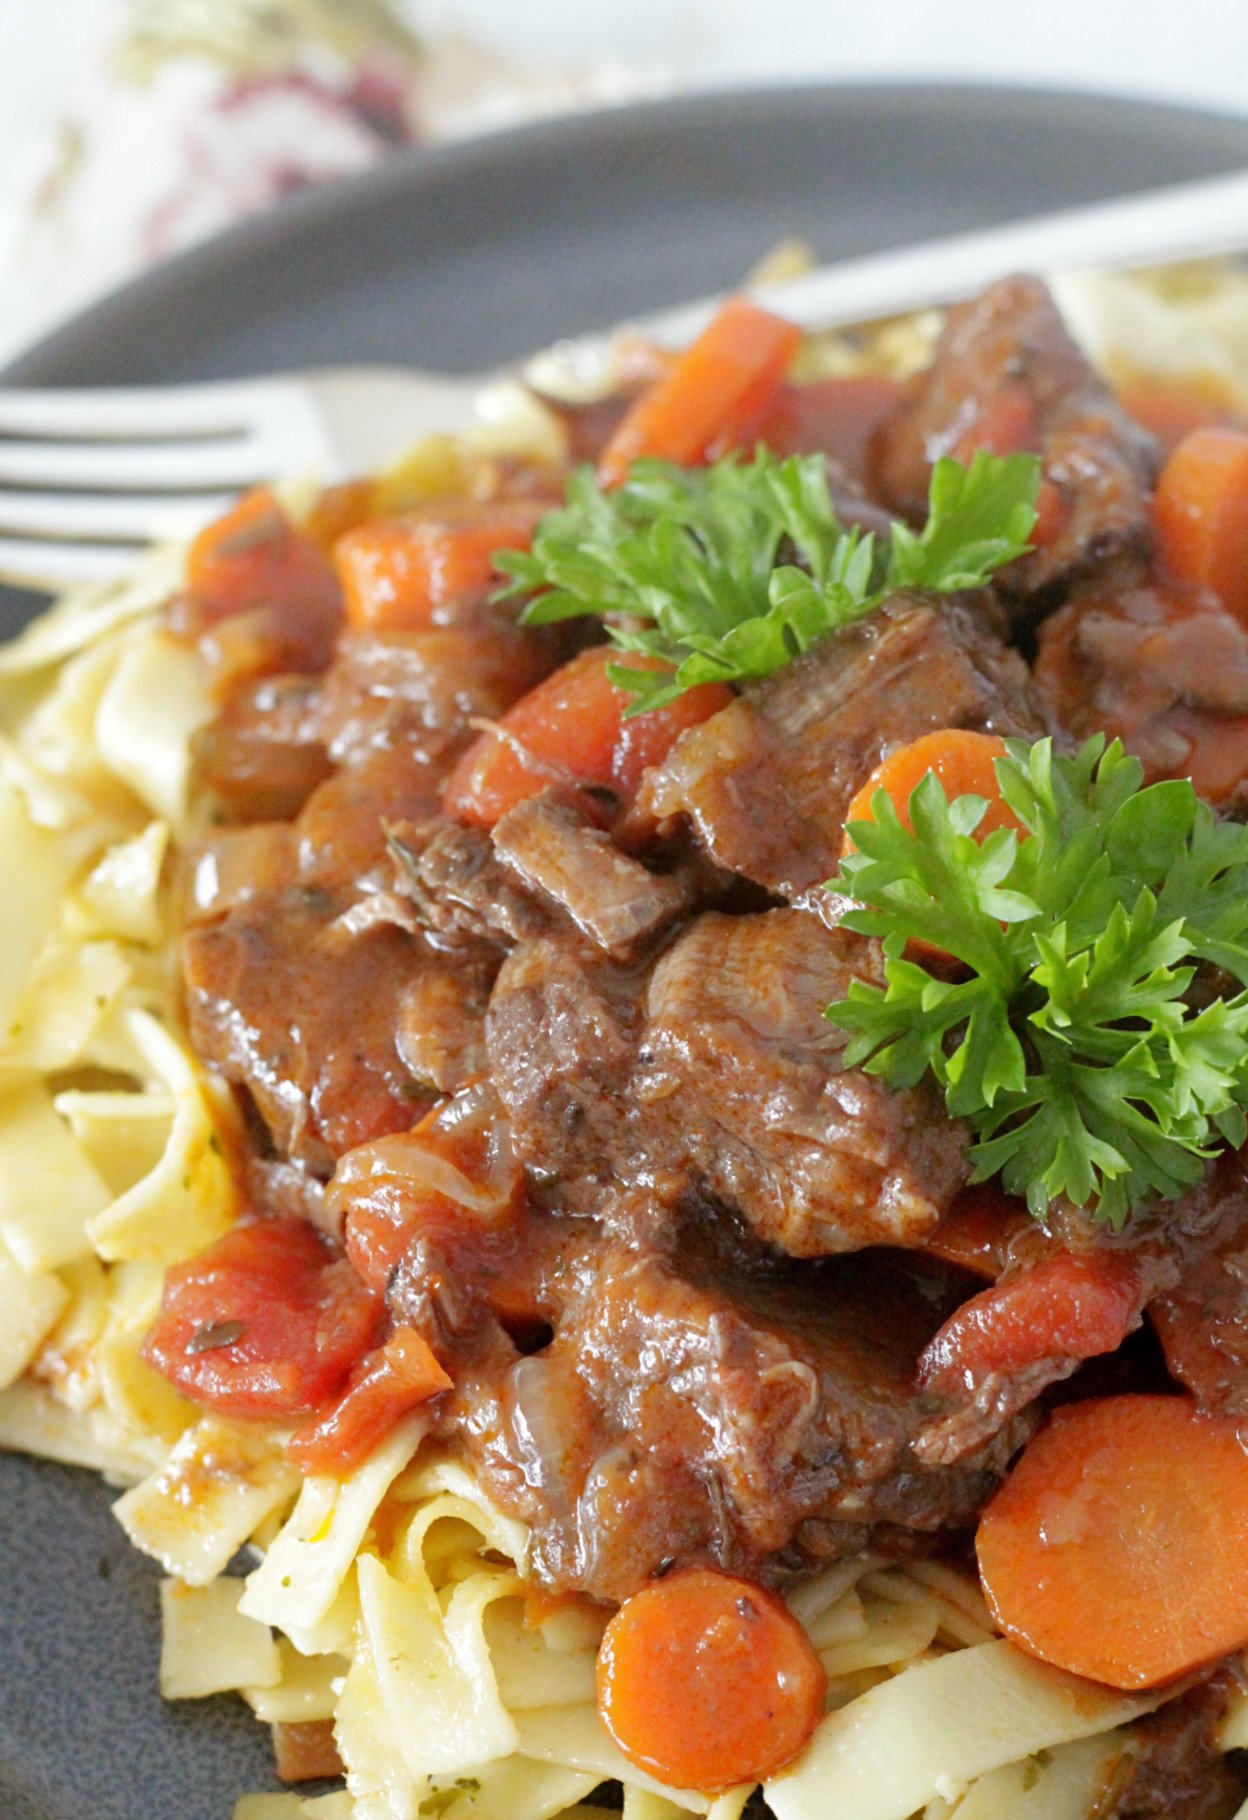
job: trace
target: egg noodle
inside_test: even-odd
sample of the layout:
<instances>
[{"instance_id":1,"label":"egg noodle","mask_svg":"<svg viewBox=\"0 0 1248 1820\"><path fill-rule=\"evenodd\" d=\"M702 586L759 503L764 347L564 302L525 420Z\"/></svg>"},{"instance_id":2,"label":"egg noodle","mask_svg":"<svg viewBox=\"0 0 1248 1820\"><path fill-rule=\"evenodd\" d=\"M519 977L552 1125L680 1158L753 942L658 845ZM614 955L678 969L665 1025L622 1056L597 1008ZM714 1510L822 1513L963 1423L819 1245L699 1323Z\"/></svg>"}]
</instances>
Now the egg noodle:
<instances>
[{"instance_id":1,"label":"egg noodle","mask_svg":"<svg viewBox=\"0 0 1248 1820\"><path fill-rule=\"evenodd\" d=\"M0 1446L94 1469L122 1491L114 1511L130 1540L163 1566L160 1688L172 1700L237 1690L265 1723L332 1722L346 1789L308 1800L295 1793L243 1796L234 1820L530 1820L595 1812L595 1790L622 1784L624 1820L738 1819L753 1791L707 1796L660 1786L622 1757L597 1716L594 1665L605 1616L582 1604L525 1605L525 1527L496 1511L459 1459L425 1441L425 1416L408 1417L348 1479L300 1478L273 1427L205 1415L143 1361L139 1347L158 1310L164 1271L218 1239L241 1212L228 1158L236 1113L228 1092L198 1062L187 1041L178 996L171 864L195 834L189 742L213 712L194 652L162 629L162 607L181 582L182 552L155 551L120 584L67 596L0 653L0 1334ZM828 1713L801 1757L763 1791L776 1820L1087 1820L1136 1749L1131 1723L1168 1697L1120 1695L1040 1664L998 1637L971 1575L931 1560L892 1567L865 1556L830 1567L787 1594L829 1674ZM1073 328L1111 379L1148 373L1248 399L1248 278L1207 269L1163 278L1063 281L1056 290ZM813 337L802 358L810 372L918 365L930 347L930 323L921 318L860 339ZM555 425L495 408L493 437L550 437ZM1248 1748L1248 1700L1226 1718L1222 1746Z\"/></svg>"}]
</instances>

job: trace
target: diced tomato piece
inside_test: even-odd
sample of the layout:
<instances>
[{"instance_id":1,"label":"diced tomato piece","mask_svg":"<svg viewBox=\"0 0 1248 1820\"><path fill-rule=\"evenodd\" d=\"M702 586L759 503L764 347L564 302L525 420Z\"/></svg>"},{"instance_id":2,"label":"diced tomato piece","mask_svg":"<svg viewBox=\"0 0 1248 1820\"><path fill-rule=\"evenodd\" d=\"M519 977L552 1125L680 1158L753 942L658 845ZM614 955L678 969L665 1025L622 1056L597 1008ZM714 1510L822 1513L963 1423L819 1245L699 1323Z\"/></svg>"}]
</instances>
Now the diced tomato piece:
<instances>
[{"instance_id":1,"label":"diced tomato piece","mask_svg":"<svg viewBox=\"0 0 1248 1820\"><path fill-rule=\"evenodd\" d=\"M419 1197L396 1191L373 1195L350 1204L343 1232L347 1255L360 1278L379 1293L384 1292L393 1273L420 1232L427 1231L433 1222L451 1227L456 1215L455 1205L445 1196L431 1189Z\"/></svg>"},{"instance_id":2,"label":"diced tomato piece","mask_svg":"<svg viewBox=\"0 0 1248 1820\"><path fill-rule=\"evenodd\" d=\"M1087 1252L1061 1252L982 1291L957 1310L928 1345L920 1361L920 1380L928 1387L976 1386L990 1372L1013 1372L1055 1357L1085 1359L1114 1351L1140 1322L1141 1277L1138 1263L1125 1253L1099 1249Z\"/></svg>"},{"instance_id":3,"label":"diced tomato piece","mask_svg":"<svg viewBox=\"0 0 1248 1820\"><path fill-rule=\"evenodd\" d=\"M327 1192L328 1216L341 1222L347 1254L362 1278L380 1291L387 1287L391 1272L419 1238L446 1245L479 1264L482 1247L489 1248L503 1230L512 1227L523 1206L523 1177L512 1152L510 1134L492 1091L479 1081L433 1107L414 1129L360 1147L343 1158Z\"/></svg>"},{"instance_id":4,"label":"diced tomato piece","mask_svg":"<svg viewBox=\"0 0 1248 1820\"><path fill-rule=\"evenodd\" d=\"M294 1434L286 1451L304 1473L343 1476L359 1465L406 1414L452 1386L452 1381L420 1334L410 1327L401 1327L357 1365L341 1395Z\"/></svg>"},{"instance_id":5,"label":"diced tomato piece","mask_svg":"<svg viewBox=\"0 0 1248 1820\"><path fill-rule=\"evenodd\" d=\"M610 487L623 483L634 460L656 456L684 466L712 460L746 443L763 417L802 339L801 329L740 297L729 299L701 335L673 363L669 371L635 401L608 444L598 468L600 484Z\"/></svg>"},{"instance_id":6,"label":"diced tomato piece","mask_svg":"<svg viewBox=\"0 0 1248 1820\"><path fill-rule=\"evenodd\" d=\"M779 456L818 453L830 454L858 479L864 478L869 468L869 446L875 433L897 407L902 391L897 381L883 374L827 378L807 383L782 382L755 432L757 439Z\"/></svg>"},{"instance_id":7,"label":"diced tomato piece","mask_svg":"<svg viewBox=\"0 0 1248 1820\"><path fill-rule=\"evenodd\" d=\"M935 1229L923 1242L923 1249L930 1254L995 1283L1006 1265L1010 1240L1034 1225L1024 1199L1006 1193L996 1180L964 1188L943 1215Z\"/></svg>"},{"instance_id":8,"label":"diced tomato piece","mask_svg":"<svg viewBox=\"0 0 1248 1820\"><path fill-rule=\"evenodd\" d=\"M144 1358L188 1396L231 1416L279 1420L312 1411L339 1391L356 1363L374 1342L385 1310L381 1298L361 1282L351 1265L302 1220L283 1218L240 1224L200 1255L167 1271L160 1315L144 1341Z\"/></svg>"},{"instance_id":9,"label":"diced tomato piece","mask_svg":"<svg viewBox=\"0 0 1248 1820\"><path fill-rule=\"evenodd\" d=\"M463 597L481 594L496 580L494 558L499 551L529 547L535 528L556 502L525 499L492 503L444 502L437 507L368 521L347 532L335 545L334 556L343 589L349 623L359 630L421 630L431 625L438 610Z\"/></svg>"},{"instance_id":10,"label":"diced tomato piece","mask_svg":"<svg viewBox=\"0 0 1248 1820\"><path fill-rule=\"evenodd\" d=\"M629 805L647 768L663 761L680 735L729 703L732 693L721 684L701 684L669 704L625 720L632 697L607 677L609 665L662 670L662 664L600 646L583 652L532 690L503 715L495 730L482 734L463 756L450 779L444 801L445 812L471 825L490 828L513 806L551 787L580 793L584 805L601 823L612 820L617 809ZM607 809L595 793L606 793L611 800Z\"/></svg>"}]
</instances>

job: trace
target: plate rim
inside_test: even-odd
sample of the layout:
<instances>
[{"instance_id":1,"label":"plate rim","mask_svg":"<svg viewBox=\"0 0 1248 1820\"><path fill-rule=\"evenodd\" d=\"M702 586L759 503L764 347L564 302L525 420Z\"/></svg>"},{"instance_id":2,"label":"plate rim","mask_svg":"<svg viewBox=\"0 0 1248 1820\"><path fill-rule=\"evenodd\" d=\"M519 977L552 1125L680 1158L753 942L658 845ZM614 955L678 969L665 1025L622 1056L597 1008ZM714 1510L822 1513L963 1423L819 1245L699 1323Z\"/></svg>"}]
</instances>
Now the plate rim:
<instances>
[{"instance_id":1,"label":"plate rim","mask_svg":"<svg viewBox=\"0 0 1248 1820\"><path fill-rule=\"evenodd\" d=\"M1093 108L1160 129L1169 124L1189 137L1198 130L1207 133L1212 146L1225 137L1229 167L1248 161L1248 115L1188 102L1074 86L952 79L871 78L701 87L668 95L562 113L437 144L403 149L364 171L305 188L138 273L49 330L0 369L0 383L14 386L67 383L54 375L90 356L91 343L123 327L133 305L150 306L191 286L211 283L217 274L262 251L269 257L285 243L326 231L345 210L379 207L388 196L441 187L458 177L469 178L500 162L536 162L586 143L634 143L653 132L710 130L726 122L830 107L876 111L885 103L901 112L945 115L1026 110L1032 115L1075 121Z\"/></svg>"}]
</instances>

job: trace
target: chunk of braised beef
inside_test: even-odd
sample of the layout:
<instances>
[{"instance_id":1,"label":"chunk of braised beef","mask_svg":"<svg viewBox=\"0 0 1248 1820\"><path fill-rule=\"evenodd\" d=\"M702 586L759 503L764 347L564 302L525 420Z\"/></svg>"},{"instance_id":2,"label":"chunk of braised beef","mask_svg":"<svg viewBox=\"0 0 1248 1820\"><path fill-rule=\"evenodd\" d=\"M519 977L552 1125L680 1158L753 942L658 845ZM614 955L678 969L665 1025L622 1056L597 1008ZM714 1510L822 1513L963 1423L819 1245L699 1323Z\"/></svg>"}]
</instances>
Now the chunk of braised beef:
<instances>
[{"instance_id":1,"label":"chunk of braised beef","mask_svg":"<svg viewBox=\"0 0 1248 1820\"><path fill-rule=\"evenodd\" d=\"M373 1137L410 1127L423 1097L398 1047L395 1003L406 982L424 970L448 965L416 938L395 927L377 927L356 936L335 931L315 888L292 887L283 897L232 912L218 922L189 930L183 941L182 962L192 1042L198 1054L227 1079L247 1089L263 1117L277 1152L319 1174L328 1174L337 1155Z\"/></svg>"},{"instance_id":2,"label":"chunk of braised beef","mask_svg":"<svg viewBox=\"0 0 1248 1820\"><path fill-rule=\"evenodd\" d=\"M192 737L192 758L198 785L211 793L224 818L238 822L279 820L295 816L315 787L329 775L331 764L317 724L318 696L314 679L296 674L249 681L231 691L216 718Z\"/></svg>"},{"instance_id":3,"label":"chunk of braised beef","mask_svg":"<svg viewBox=\"0 0 1248 1820\"><path fill-rule=\"evenodd\" d=\"M821 1014L873 965L872 949L859 939L828 931L802 911L785 909L743 918L706 913L663 955L649 984L646 1021L632 1092L641 1128L654 1131L643 1146L668 1168L681 1168L742 1214L760 1238L799 1258L881 1244L914 1245L930 1232L966 1176L966 1134L926 1087L895 1093L873 1076L843 1067L844 1037Z\"/></svg>"},{"instance_id":4,"label":"chunk of braised beef","mask_svg":"<svg viewBox=\"0 0 1248 1820\"><path fill-rule=\"evenodd\" d=\"M1178 1282L1150 1301L1148 1316L1158 1335L1170 1372L1209 1412L1240 1417L1248 1415L1248 1171L1238 1155L1228 1152L1211 1172L1207 1182L1181 1205L1185 1218L1179 1242L1185 1255Z\"/></svg>"},{"instance_id":5,"label":"chunk of braised beef","mask_svg":"<svg viewBox=\"0 0 1248 1820\"><path fill-rule=\"evenodd\" d=\"M937 728L959 727L1034 738L1044 731L1022 660L1000 641L987 604L971 596L940 600L901 594L863 620L820 641L814 648L681 737L666 762L650 773L640 792L639 814L664 833L686 824L717 865L791 899L834 875L842 852L844 815L855 792L887 752Z\"/></svg>"},{"instance_id":6,"label":"chunk of braised beef","mask_svg":"<svg viewBox=\"0 0 1248 1820\"><path fill-rule=\"evenodd\" d=\"M525 673L489 647L489 634L480 631L425 634L423 641L346 651L326 679L316 716L329 748L343 760L309 797L284 839L277 829L263 837L269 877L267 890L207 898L183 940L182 967L193 1041L202 1057L251 1094L279 1154L323 1175L343 1151L372 1137L409 1128L432 1088L450 1092L482 1064L482 1017L495 963L477 954L465 966L436 951L417 927L410 903L393 890L393 865L385 843L388 817L426 820L435 813L447 771L470 736L468 712L497 711L524 686Z\"/></svg>"},{"instance_id":7,"label":"chunk of braised beef","mask_svg":"<svg viewBox=\"0 0 1248 1820\"><path fill-rule=\"evenodd\" d=\"M877 1244L912 1244L928 1234L965 1176L965 1133L924 1089L895 1095L872 1077L844 1068L840 1043L821 1013L872 962L869 946L795 909L736 917L706 912L665 952L645 985L634 972L551 940L524 943L506 960L494 989L486 1024L491 1067L521 1161L576 1206L605 1184L660 1183L669 1197L697 1185L737 1209L762 1239L800 1257Z\"/></svg>"},{"instance_id":8,"label":"chunk of braised beef","mask_svg":"<svg viewBox=\"0 0 1248 1820\"><path fill-rule=\"evenodd\" d=\"M522 941L504 961L492 994L485 1024L491 1075L510 1121L516 1156L530 1174L559 1197L583 1208L596 1187L612 1182L618 1164L635 1162L638 1137L628 1091L642 1020L642 973L611 964L584 945L545 939Z\"/></svg>"},{"instance_id":9,"label":"chunk of braised beef","mask_svg":"<svg viewBox=\"0 0 1248 1820\"><path fill-rule=\"evenodd\" d=\"M489 832L444 819L433 818L422 824L398 820L387 822L387 838L397 889L412 901L417 919L437 946L449 950L485 945L501 953L509 944L554 933L558 921L551 907L538 903L496 853Z\"/></svg>"},{"instance_id":10,"label":"chunk of braised beef","mask_svg":"<svg viewBox=\"0 0 1248 1820\"><path fill-rule=\"evenodd\" d=\"M1149 780L1190 775L1198 790L1215 803L1228 800L1248 775L1248 631L1210 595L1146 585L1130 572L1079 593L1041 627L1034 676L1036 689L1054 721L1081 739L1098 730L1119 738L1144 763Z\"/></svg>"},{"instance_id":11,"label":"chunk of braised beef","mask_svg":"<svg viewBox=\"0 0 1248 1820\"><path fill-rule=\"evenodd\" d=\"M633 958L690 907L687 886L675 876L655 874L614 845L609 835L591 823L581 809L548 791L516 805L499 820L492 832L493 849L506 868L533 894L564 912L577 930L612 959L623 963Z\"/></svg>"},{"instance_id":12,"label":"chunk of braised beef","mask_svg":"<svg viewBox=\"0 0 1248 1820\"><path fill-rule=\"evenodd\" d=\"M388 823L387 830L397 889L411 901L418 921L438 946L469 949L479 943L503 951L515 942L548 936L582 937L616 961L629 961L661 939L672 923L714 886L688 863L668 872L653 871L622 850L577 807L550 791L517 804L488 832L439 817L420 826L409 822Z\"/></svg>"},{"instance_id":13,"label":"chunk of braised beef","mask_svg":"<svg viewBox=\"0 0 1248 1820\"><path fill-rule=\"evenodd\" d=\"M564 1303L552 1344L536 1355L515 1360L505 1374L460 1380L458 1421L494 1495L532 1524L531 1567L545 1583L620 1600L673 1561L703 1561L772 1579L800 1555L803 1537L816 1538L822 1552L854 1551L874 1523L922 1538L968 1523L1029 1427L1011 1424L986 1449L952 1469L926 1470L911 1448L917 1413L912 1378L918 1351L960 1292L952 1272L900 1254L869 1253L813 1264L775 1264L746 1240L724 1241L731 1222L711 1215L685 1223L666 1247L614 1240L564 1260Z\"/></svg>"},{"instance_id":14,"label":"chunk of braised beef","mask_svg":"<svg viewBox=\"0 0 1248 1820\"><path fill-rule=\"evenodd\" d=\"M1009 277L949 312L932 365L911 382L905 406L878 434L874 445L875 478L889 504L917 522L924 517L930 468L940 456L952 455L964 461L981 445L1001 455L1023 449L1040 455L1047 489L1033 552L1003 570L997 584L1016 601L1016 617L1026 620L1049 606L1071 579L1124 554L1145 555L1149 538L1149 501L1157 462L1153 440L1126 415L1070 336L1046 287L1037 278Z\"/></svg>"},{"instance_id":15,"label":"chunk of braised beef","mask_svg":"<svg viewBox=\"0 0 1248 1820\"><path fill-rule=\"evenodd\" d=\"M1130 1749L1097 1814L1113 1820L1233 1820L1248 1793L1248 1776L1241 1762L1223 1753L1217 1735L1232 1698L1243 1691L1241 1672L1228 1667L1181 1694L1130 1728Z\"/></svg>"},{"instance_id":16,"label":"chunk of braised beef","mask_svg":"<svg viewBox=\"0 0 1248 1820\"><path fill-rule=\"evenodd\" d=\"M405 632L352 632L340 640L336 658L321 683L317 712L319 734L336 762L353 756L366 746L391 742L402 729L419 743L435 735L471 736L473 720L496 718L546 674L556 660L558 645L546 634L519 630L511 619L495 610L479 607L462 623Z\"/></svg>"}]
</instances>

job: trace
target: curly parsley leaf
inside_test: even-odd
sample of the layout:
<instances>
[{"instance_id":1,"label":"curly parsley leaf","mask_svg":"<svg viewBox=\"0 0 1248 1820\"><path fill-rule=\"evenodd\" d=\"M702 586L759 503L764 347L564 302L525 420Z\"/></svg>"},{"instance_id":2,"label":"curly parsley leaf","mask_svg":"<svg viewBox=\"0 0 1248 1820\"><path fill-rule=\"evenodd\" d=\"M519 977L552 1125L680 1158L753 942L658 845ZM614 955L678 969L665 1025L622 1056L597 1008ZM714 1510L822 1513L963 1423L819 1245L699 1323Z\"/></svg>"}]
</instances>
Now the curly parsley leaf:
<instances>
[{"instance_id":1,"label":"curly parsley leaf","mask_svg":"<svg viewBox=\"0 0 1248 1820\"><path fill-rule=\"evenodd\" d=\"M619 650L662 659L671 673L615 667L611 678L635 696L630 714L658 706L707 681L735 683L770 675L829 632L860 618L901 587L945 592L982 586L994 570L1027 551L1040 468L1035 457L975 454L967 468L948 458L937 462L932 474L928 522L920 534L895 521L886 550L868 533L839 523L830 497L825 460L819 455L780 458L760 447L749 461L732 455L706 468L687 470L659 460L638 460L624 485L608 493L599 488L589 467L569 479L565 504L542 520L529 552L501 552L495 564L509 579L499 597L530 596L523 622L539 625L590 614L600 617Z\"/></svg>"},{"instance_id":2,"label":"curly parsley leaf","mask_svg":"<svg viewBox=\"0 0 1248 1820\"><path fill-rule=\"evenodd\" d=\"M873 798L873 821L850 824L852 847L831 887L856 902L845 923L884 942L884 986L858 981L826 1015L852 1035L845 1058L903 1088L933 1075L950 1111L972 1127L974 1180L996 1174L1042 1218L1058 1194L1118 1227L1144 1201L1177 1197L1198 1178L1221 1141L1239 1143L1248 1129L1248 990L1193 1004L1193 984L1202 963L1248 986L1248 829L1219 822L1186 781L1144 786L1140 763L1098 736L1071 757L1013 740L996 767L999 789L1025 831L999 830L980 843L974 837L987 805L975 795L949 799L932 773L911 793L908 826L883 790ZM937 948L963 965L967 978L940 979L913 957Z\"/></svg>"}]
</instances>

